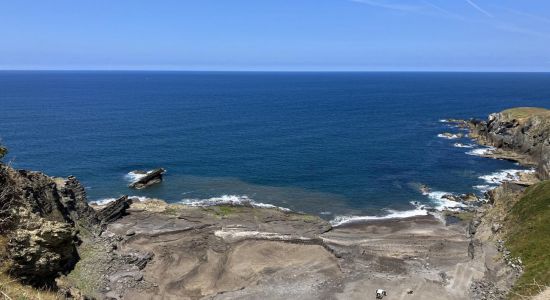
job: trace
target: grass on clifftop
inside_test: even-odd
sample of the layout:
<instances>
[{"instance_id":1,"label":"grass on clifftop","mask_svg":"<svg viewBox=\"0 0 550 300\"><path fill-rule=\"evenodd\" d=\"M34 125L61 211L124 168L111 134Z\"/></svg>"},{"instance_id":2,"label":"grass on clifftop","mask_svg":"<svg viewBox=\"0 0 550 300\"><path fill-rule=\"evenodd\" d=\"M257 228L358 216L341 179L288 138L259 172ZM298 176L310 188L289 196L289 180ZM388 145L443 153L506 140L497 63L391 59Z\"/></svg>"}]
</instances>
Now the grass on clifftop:
<instances>
[{"instance_id":1,"label":"grass on clifftop","mask_svg":"<svg viewBox=\"0 0 550 300\"><path fill-rule=\"evenodd\" d=\"M540 287L536 284L543 286L550 286L550 180L532 186L527 189L517 204L515 204L510 213L507 221L510 229L507 235L506 245L514 257L520 257L524 265L524 272L517 282L512 291L511 296L512 299L521 299L521 296L535 295L540 291Z\"/></svg>"},{"instance_id":2,"label":"grass on clifftop","mask_svg":"<svg viewBox=\"0 0 550 300\"><path fill-rule=\"evenodd\" d=\"M513 108L502 111L501 114L511 119L520 119L529 118L529 117L538 115L542 116L546 116L550 117L550 110L544 108L530 107L516 107L518 108Z\"/></svg>"}]
</instances>

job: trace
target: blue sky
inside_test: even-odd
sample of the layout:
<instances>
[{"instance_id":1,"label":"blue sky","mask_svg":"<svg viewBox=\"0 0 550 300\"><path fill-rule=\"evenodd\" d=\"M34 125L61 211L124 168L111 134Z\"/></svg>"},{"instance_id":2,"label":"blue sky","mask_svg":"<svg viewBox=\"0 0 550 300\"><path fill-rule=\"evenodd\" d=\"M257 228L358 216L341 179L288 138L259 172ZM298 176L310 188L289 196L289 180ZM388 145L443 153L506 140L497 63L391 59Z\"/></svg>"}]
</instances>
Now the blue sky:
<instances>
[{"instance_id":1,"label":"blue sky","mask_svg":"<svg viewBox=\"0 0 550 300\"><path fill-rule=\"evenodd\" d=\"M280 70L419 71L550 71L550 1L544 0L407 0L161 0L157 1L129 0L50 0L46 1L0 0L0 69L144 69L167 70Z\"/></svg>"}]
</instances>

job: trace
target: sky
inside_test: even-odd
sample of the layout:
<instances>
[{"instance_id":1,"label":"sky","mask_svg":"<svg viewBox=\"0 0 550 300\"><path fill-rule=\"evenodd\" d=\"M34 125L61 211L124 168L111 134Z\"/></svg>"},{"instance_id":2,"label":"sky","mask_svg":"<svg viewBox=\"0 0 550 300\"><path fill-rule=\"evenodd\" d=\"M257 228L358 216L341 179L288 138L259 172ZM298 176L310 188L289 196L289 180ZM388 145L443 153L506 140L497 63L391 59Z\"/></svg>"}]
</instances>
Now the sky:
<instances>
[{"instance_id":1,"label":"sky","mask_svg":"<svg viewBox=\"0 0 550 300\"><path fill-rule=\"evenodd\" d=\"M47 0L0 0L0 69L67 70L145 70L294 71L550 71L550 0L274 0Z\"/></svg>"}]
</instances>

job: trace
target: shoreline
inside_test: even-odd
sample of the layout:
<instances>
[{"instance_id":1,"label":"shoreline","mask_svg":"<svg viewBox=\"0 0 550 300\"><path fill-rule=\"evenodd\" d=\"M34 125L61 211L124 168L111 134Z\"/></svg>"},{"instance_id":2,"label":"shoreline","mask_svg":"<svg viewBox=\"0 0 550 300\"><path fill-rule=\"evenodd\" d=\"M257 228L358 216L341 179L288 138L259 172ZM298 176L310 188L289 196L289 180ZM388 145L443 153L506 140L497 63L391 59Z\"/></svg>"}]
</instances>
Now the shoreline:
<instances>
[{"instance_id":1,"label":"shoreline","mask_svg":"<svg viewBox=\"0 0 550 300\"><path fill-rule=\"evenodd\" d=\"M487 181L503 179L497 187L486 192L487 199L482 201L474 195L455 195L431 190L426 186L420 186L421 192L452 203L473 203L469 208L438 212L427 208L420 210L425 215L400 218L364 217L357 222L331 223L318 216L258 205L253 200L220 203L170 204L161 200L131 199L126 196L100 206L88 205L85 189L75 177L53 178L39 172L19 170L0 164L0 171L11 187L7 199L22 199L11 237L5 244L10 262L10 273L31 284L45 284L72 298L123 299L150 299L156 297L167 299L361 299L379 289L388 291L388 299L502 299L511 292L526 292L524 275L534 276L532 266L539 263L526 256L520 259L518 248L542 255L547 247L539 245L511 243L509 234L529 235L533 243L539 242L538 231L543 232L545 223L532 227L532 222L540 218L538 206L531 208L528 201L535 201L541 207L545 207L550 184L535 183L535 188L527 188L540 170L517 174L492 175ZM521 214L525 207L530 209L529 214ZM519 203L524 208L514 210Z\"/></svg>"}]
</instances>

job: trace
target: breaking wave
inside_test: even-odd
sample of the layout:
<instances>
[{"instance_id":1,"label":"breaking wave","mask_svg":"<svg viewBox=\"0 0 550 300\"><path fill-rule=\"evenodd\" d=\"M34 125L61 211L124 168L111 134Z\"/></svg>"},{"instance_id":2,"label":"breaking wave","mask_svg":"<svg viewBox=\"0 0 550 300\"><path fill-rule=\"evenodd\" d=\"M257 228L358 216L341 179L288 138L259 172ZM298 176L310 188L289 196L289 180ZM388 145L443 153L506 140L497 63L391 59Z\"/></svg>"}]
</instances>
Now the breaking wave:
<instances>
[{"instance_id":1,"label":"breaking wave","mask_svg":"<svg viewBox=\"0 0 550 300\"><path fill-rule=\"evenodd\" d=\"M458 139L463 137L462 135L458 134L444 135L446 134L439 134L437 135L439 138L450 139Z\"/></svg>"},{"instance_id":2,"label":"breaking wave","mask_svg":"<svg viewBox=\"0 0 550 300\"><path fill-rule=\"evenodd\" d=\"M205 199L184 199L179 202L182 204L193 206L197 206L202 207L222 205L244 206L248 206L262 208L274 208L279 209L285 211L290 211L290 209L269 204L256 202L252 199L245 195L222 195L222 196Z\"/></svg>"},{"instance_id":3,"label":"breaking wave","mask_svg":"<svg viewBox=\"0 0 550 300\"><path fill-rule=\"evenodd\" d=\"M346 224L361 222L366 221L375 220L394 219L405 218L417 216L423 216L428 215L428 211L423 207L418 207L417 209L404 211L387 210L388 214L383 216L337 216L329 222L334 226L340 226Z\"/></svg>"},{"instance_id":4,"label":"breaking wave","mask_svg":"<svg viewBox=\"0 0 550 300\"><path fill-rule=\"evenodd\" d=\"M468 151L466 154L476 156L481 156L489 154L497 148L491 147L485 147L483 148L479 148Z\"/></svg>"},{"instance_id":5,"label":"breaking wave","mask_svg":"<svg viewBox=\"0 0 550 300\"><path fill-rule=\"evenodd\" d=\"M153 171L151 170L150 170L145 173L144 173L137 171L132 171L127 173L124 177L128 182L133 183L139 180L151 172Z\"/></svg>"},{"instance_id":6,"label":"breaking wave","mask_svg":"<svg viewBox=\"0 0 550 300\"><path fill-rule=\"evenodd\" d=\"M493 185L498 185L504 182L511 181L518 181L520 178L520 173L533 173L536 171L532 169L528 170L512 169L506 169L508 170L503 170L499 171L486 175L480 176L479 178L483 180L487 183Z\"/></svg>"},{"instance_id":7,"label":"breaking wave","mask_svg":"<svg viewBox=\"0 0 550 300\"><path fill-rule=\"evenodd\" d=\"M471 144L453 143L455 144L452 146L459 148L473 148L476 146L472 144Z\"/></svg>"},{"instance_id":8,"label":"breaking wave","mask_svg":"<svg viewBox=\"0 0 550 300\"><path fill-rule=\"evenodd\" d=\"M119 199L120 198L102 198L104 199L92 200L94 201L89 201L89 204L96 205L105 205L109 203L113 202ZM133 198L133 199L137 198L138 200L143 201L151 200L153 198L150 198L142 196L128 196L128 198Z\"/></svg>"}]
</instances>

